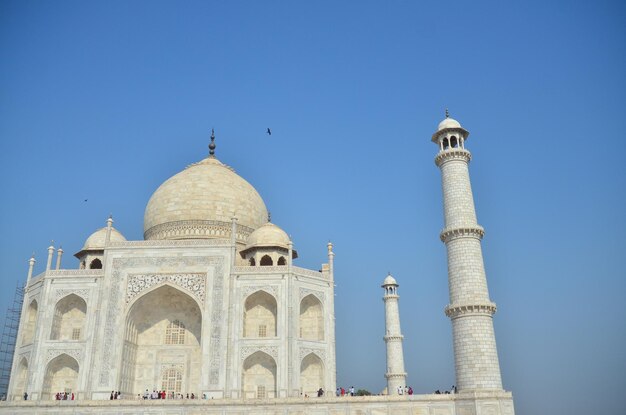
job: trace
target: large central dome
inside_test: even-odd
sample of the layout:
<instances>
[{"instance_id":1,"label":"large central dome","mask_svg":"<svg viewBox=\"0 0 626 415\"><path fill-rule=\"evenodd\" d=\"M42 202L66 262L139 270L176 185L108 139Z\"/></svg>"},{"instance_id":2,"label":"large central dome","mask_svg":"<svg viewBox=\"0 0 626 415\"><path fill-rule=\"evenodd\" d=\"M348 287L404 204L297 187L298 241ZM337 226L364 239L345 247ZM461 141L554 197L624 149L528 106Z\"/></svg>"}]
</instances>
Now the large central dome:
<instances>
[{"instance_id":1,"label":"large central dome","mask_svg":"<svg viewBox=\"0 0 626 415\"><path fill-rule=\"evenodd\" d=\"M224 238L230 236L231 221L234 216L238 219L237 241L243 242L252 231L267 222L267 209L262 199L254 187L228 167L212 156L188 167L166 181L157 189L148 202L144 217L144 236L145 240L156 239L201 239Z\"/></svg>"}]
</instances>

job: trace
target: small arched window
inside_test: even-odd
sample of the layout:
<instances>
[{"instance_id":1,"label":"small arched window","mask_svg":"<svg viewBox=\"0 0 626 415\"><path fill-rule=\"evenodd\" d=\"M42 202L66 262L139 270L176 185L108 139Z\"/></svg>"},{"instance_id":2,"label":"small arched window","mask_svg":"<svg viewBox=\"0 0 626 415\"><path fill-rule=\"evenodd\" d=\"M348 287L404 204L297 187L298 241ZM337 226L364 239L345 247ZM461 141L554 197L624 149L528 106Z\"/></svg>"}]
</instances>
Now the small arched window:
<instances>
[{"instance_id":1,"label":"small arched window","mask_svg":"<svg viewBox=\"0 0 626 415\"><path fill-rule=\"evenodd\" d=\"M249 263L250 266L255 266L256 264L256 262L254 258L252 258L254 257L250 258Z\"/></svg>"},{"instance_id":2,"label":"small arched window","mask_svg":"<svg viewBox=\"0 0 626 415\"><path fill-rule=\"evenodd\" d=\"M261 266L271 266L273 265L273 261L271 257L268 255L266 255L262 257L260 263Z\"/></svg>"},{"instance_id":3,"label":"small arched window","mask_svg":"<svg viewBox=\"0 0 626 415\"><path fill-rule=\"evenodd\" d=\"M185 336L185 325L178 320L174 320L168 324L166 329L165 344L184 344Z\"/></svg>"},{"instance_id":4,"label":"small arched window","mask_svg":"<svg viewBox=\"0 0 626 415\"><path fill-rule=\"evenodd\" d=\"M286 261L284 257L282 256L278 258L277 265L286 265Z\"/></svg>"},{"instance_id":5,"label":"small arched window","mask_svg":"<svg viewBox=\"0 0 626 415\"><path fill-rule=\"evenodd\" d=\"M444 150L447 150L449 147L449 141L447 137L443 139L443 146Z\"/></svg>"},{"instance_id":6,"label":"small arched window","mask_svg":"<svg viewBox=\"0 0 626 415\"><path fill-rule=\"evenodd\" d=\"M460 146L459 145L458 140L456 136L452 136L450 139L451 146L452 148L456 148Z\"/></svg>"},{"instance_id":7,"label":"small arched window","mask_svg":"<svg viewBox=\"0 0 626 415\"><path fill-rule=\"evenodd\" d=\"M91 262L89 268L92 269L102 269L102 263L99 258L98 260L97 258L92 261Z\"/></svg>"}]
</instances>

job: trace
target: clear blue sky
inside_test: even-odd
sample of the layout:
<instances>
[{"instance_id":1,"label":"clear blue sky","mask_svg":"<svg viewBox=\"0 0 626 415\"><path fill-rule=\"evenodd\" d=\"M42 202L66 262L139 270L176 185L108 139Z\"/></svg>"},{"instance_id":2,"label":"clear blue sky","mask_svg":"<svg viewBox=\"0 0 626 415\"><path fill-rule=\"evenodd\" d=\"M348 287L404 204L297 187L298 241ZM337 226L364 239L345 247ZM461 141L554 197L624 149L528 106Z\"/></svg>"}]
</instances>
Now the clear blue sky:
<instances>
[{"instance_id":1,"label":"clear blue sky","mask_svg":"<svg viewBox=\"0 0 626 415\"><path fill-rule=\"evenodd\" d=\"M623 137L626 126L626 5L620 1L484 2L431 1L351 2L158 2L78 2L2 1L0 7L0 243L1 311L10 303L16 281L24 281L31 252L37 253L37 273L45 267L46 248L52 238L64 246L66 268L78 266L72 255L111 212L117 228L129 239L142 239L143 210L152 192L168 177L206 156L210 127L217 129L217 155L256 187L271 211L273 221L290 233L300 254L297 265L318 269L330 238L335 244L338 384L380 391L385 385L384 323L381 282L389 270L400 283L400 306L409 383L420 394L454 384L451 326L443 311L448 299L445 248L437 237L443 223L439 172L432 160L438 148L429 141L446 108L472 133L467 144L474 157L470 167L479 221L487 230L483 246L491 297L498 305L495 326L505 388L514 392L517 414L618 414L626 409L626 394L620 392L626 371L626 273L623 259L626 248L626 168Z\"/></svg>"}]
</instances>

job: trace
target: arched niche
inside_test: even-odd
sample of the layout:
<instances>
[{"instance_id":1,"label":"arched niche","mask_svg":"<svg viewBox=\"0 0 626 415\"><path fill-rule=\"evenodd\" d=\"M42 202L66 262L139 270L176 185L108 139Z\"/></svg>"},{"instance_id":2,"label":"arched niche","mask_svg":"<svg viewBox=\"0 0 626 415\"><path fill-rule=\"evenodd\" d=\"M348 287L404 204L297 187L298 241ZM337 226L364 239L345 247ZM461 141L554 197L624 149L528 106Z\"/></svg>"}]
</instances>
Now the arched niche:
<instances>
[{"instance_id":1,"label":"arched niche","mask_svg":"<svg viewBox=\"0 0 626 415\"><path fill-rule=\"evenodd\" d=\"M324 388L324 366L320 358L315 353L310 353L302 360L300 370L300 381L301 393L312 397L320 388Z\"/></svg>"},{"instance_id":2,"label":"arched niche","mask_svg":"<svg viewBox=\"0 0 626 415\"><path fill-rule=\"evenodd\" d=\"M124 394L134 396L144 392L146 388L162 387L164 381L167 391L173 384L173 391L180 386L180 391L198 391L201 381L202 354L201 349L202 314L199 305L192 297L175 287L166 284L147 292L133 302L127 313L124 333L125 337L122 351L118 389ZM174 368L178 373L166 371Z\"/></svg>"},{"instance_id":3,"label":"arched niche","mask_svg":"<svg viewBox=\"0 0 626 415\"><path fill-rule=\"evenodd\" d=\"M243 337L254 338L277 337L277 303L275 298L267 292L261 290L254 293L247 297L244 307L243 326Z\"/></svg>"},{"instance_id":4,"label":"arched niche","mask_svg":"<svg viewBox=\"0 0 626 415\"><path fill-rule=\"evenodd\" d=\"M244 398L272 398L276 396L276 380L277 366L275 360L267 354L258 350L244 360L242 374L242 388Z\"/></svg>"},{"instance_id":5,"label":"arched niche","mask_svg":"<svg viewBox=\"0 0 626 415\"><path fill-rule=\"evenodd\" d=\"M23 327L22 342L23 345L33 343L34 339L38 314L38 304L36 300L33 300L28 307L26 314L26 319L25 323Z\"/></svg>"},{"instance_id":6,"label":"arched niche","mask_svg":"<svg viewBox=\"0 0 626 415\"><path fill-rule=\"evenodd\" d=\"M49 362L46 368L42 392L43 399L51 399L52 396L60 392L76 393L78 385L79 365L75 359L66 354L61 354Z\"/></svg>"},{"instance_id":7,"label":"arched niche","mask_svg":"<svg viewBox=\"0 0 626 415\"><path fill-rule=\"evenodd\" d=\"M17 370L15 374L15 384L13 392L14 399L17 400L23 399L23 395L26 390L27 385L28 373L28 362L26 357L22 357L18 365Z\"/></svg>"},{"instance_id":8,"label":"arched niche","mask_svg":"<svg viewBox=\"0 0 626 415\"><path fill-rule=\"evenodd\" d=\"M102 263L100 259L96 258L90 262L89 268L92 269L102 269L103 267Z\"/></svg>"},{"instance_id":9,"label":"arched niche","mask_svg":"<svg viewBox=\"0 0 626 415\"><path fill-rule=\"evenodd\" d=\"M84 299L75 294L69 294L58 301L55 308L50 338L52 340L83 340L83 330L86 317L86 312L87 306Z\"/></svg>"},{"instance_id":10,"label":"arched niche","mask_svg":"<svg viewBox=\"0 0 626 415\"><path fill-rule=\"evenodd\" d=\"M260 262L260 266L271 266L273 265L273 261L270 255L265 255L261 258Z\"/></svg>"},{"instance_id":11,"label":"arched niche","mask_svg":"<svg viewBox=\"0 0 626 415\"><path fill-rule=\"evenodd\" d=\"M314 294L309 294L302 299L300 306L299 326L300 328L300 338L306 340L320 341L324 339L324 325L323 308L319 299Z\"/></svg>"}]
</instances>

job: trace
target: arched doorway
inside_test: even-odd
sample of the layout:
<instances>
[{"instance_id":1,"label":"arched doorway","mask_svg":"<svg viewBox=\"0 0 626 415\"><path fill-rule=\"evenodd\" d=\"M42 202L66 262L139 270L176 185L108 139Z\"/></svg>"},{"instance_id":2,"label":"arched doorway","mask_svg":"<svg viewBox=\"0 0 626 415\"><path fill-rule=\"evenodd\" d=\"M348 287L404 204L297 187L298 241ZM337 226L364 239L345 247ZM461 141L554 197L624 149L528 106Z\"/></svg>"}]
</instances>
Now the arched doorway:
<instances>
[{"instance_id":1,"label":"arched doorway","mask_svg":"<svg viewBox=\"0 0 626 415\"><path fill-rule=\"evenodd\" d=\"M319 388L324 388L324 371L323 364L320 358L313 353L309 353L301 362L300 375L300 384L302 395L315 396ZM333 391L326 391L329 392Z\"/></svg>"},{"instance_id":2,"label":"arched doorway","mask_svg":"<svg viewBox=\"0 0 626 415\"><path fill-rule=\"evenodd\" d=\"M23 395L26 390L27 385L28 373L28 362L24 356L20 361L17 369L15 381L15 385L13 391L13 400L19 400L23 399Z\"/></svg>"},{"instance_id":3,"label":"arched doorway","mask_svg":"<svg viewBox=\"0 0 626 415\"><path fill-rule=\"evenodd\" d=\"M73 358L66 354L61 354L49 362L46 369L42 393L43 400L51 399L53 395L60 392L77 393L79 368L78 362Z\"/></svg>"},{"instance_id":4,"label":"arched doorway","mask_svg":"<svg viewBox=\"0 0 626 415\"><path fill-rule=\"evenodd\" d=\"M38 304L36 300L33 300L28 307L26 321L23 330L22 341L22 345L29 344L33 342L35 333L38 311Z\"/></svg>"},{"instance_id":5,"label":"arched doorway","mask_svg":"<svg viewBox=\"0 0 626 415\"><path fill-rule=\"evenodd\" d=\"M202 358L201 347L201 334L202 316L200 308L194 299L178 289L168 285L164 285L145 294L133 303L127 315L119 385L121 393L135 396L149 388L150 392L155 388L179 393L200 394Z\"/></svg>"},{"instance_id":6,"label":"arched doorway","mask_svg":"<svg viewBox=\"0 0 626 415\"><path fill-rule=\"evenodd\" d=\"M57 302L55 309L50 338L52 340L81 340L86 313L87 306L85 300L75 294L70 294Z\"/></svg>"},{"instance_id":7,"label":"arched doorway","mask_svg":"<svg viewBox=\"0 0 626 415\"><path fill-rule=\"evenodd\" d=\"M261 351L257 351L245 359L243 366L243 373L242 386L244 398L272 398L276 396L276 377L277 369L275 360L267 354Z\"/></svg>"},{"instance_id":8,"label":"arched doorway","mask_svg":"<svg viewBox=\"0 0 626 415\"><path fill-rule=\"evenodd\" d=\"M264 291L257 291L249 296L245 302L245 306L243 326L243 337L253 338L276 337L277 303L275 297Z\"/></svg>"},{"instance_id":9,"label":"arched doorway","mask_svg":"<svg viewBox=\"0 0 626 415\"><path fill-rule=\"evenodd\" d=\"M319 341L324 340L324 322L322 305L318 298L314 294L310 294L302 299L300 306L300 315L299 319L300 329L300 339Z\"/></svg>"}]
</instances>

